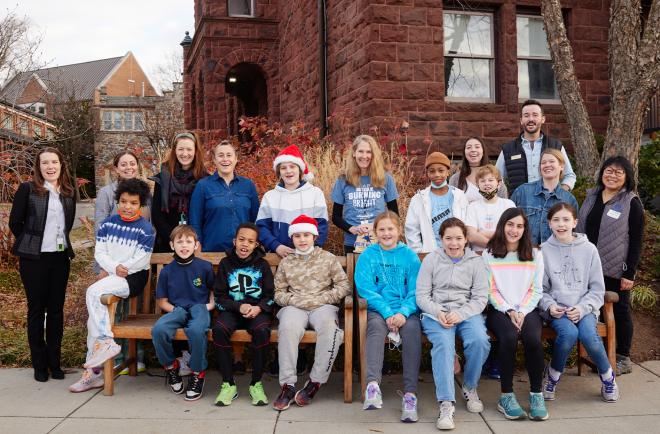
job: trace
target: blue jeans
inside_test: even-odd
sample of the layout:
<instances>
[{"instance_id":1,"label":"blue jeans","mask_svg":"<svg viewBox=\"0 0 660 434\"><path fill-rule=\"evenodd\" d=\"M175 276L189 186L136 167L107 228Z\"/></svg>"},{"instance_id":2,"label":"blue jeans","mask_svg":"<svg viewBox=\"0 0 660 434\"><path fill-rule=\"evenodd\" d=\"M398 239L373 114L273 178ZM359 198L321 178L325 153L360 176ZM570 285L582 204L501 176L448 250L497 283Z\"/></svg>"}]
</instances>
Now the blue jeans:
<instances>
[{"instance_id":1,"label":"blue jeans","mask_svg":"<svg viewBox=\"0 0 660 434\"><path fill-rule=\"evenodd\" d=\"M490 349L490 343L487 333L484 319L482 315L475 315L448 329L443 327L440 323L424 314L422 318L422 329L433 346L431 350L433 375L436 388L436 396L438 401L455 401L454 370L455 340L457 332L463 343L465 359L463 382L466 388L473 389L477 387L481 372L481 368L487 357Z\"/></svg>"},{"instance_id":2,"label":"blue jeans","mask_svg":"<svg viewBox=\"0 0 660 434\"><path fill-rule=\"evenodd\" d=\"M558 319L552 319L551 325L557 334L555 342L551 364L552 368L558 372L563 372L568 356L578 339L584 346L589 356L596 366L599 373L604 375L611 367L603 343L602 338L598 336L596 327L597 319L595 315L590 313L586 315L576 324L566 317L565 315Z\"/></svg>"},{"instance_id":3,"label":"blue jeans","mask_svg":"<svg viewBox=\"0 0 660 434\"><path fill-rule=\"evenodd\" d=\"M195 372L205 371L208 365L206 358L207 342L207 331L210 325L210 315L205 304L198 304L186 309L178 306L171 312L160 317L152 329L152 339L159 362L164 366L170 366L176 358L173 350L172 339L178 328L183 328L189 342L191 356L189 366Z\"/></svg>"}]
</instances>

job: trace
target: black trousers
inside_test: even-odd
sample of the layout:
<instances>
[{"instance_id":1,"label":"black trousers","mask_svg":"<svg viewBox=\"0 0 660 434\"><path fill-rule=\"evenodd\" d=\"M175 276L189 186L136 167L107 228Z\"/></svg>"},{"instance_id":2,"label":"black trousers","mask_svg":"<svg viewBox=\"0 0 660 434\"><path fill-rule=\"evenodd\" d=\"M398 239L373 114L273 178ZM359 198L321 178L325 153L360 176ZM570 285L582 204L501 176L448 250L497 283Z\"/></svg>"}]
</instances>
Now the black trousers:
<instances>
[{"instance_id":1,"label":"black trousers","mask_svg":"<svg viewBox=\"0 0 660 434\"><path fill-rule=\"evenodd\" d=\"M523 343L525 355L525 364L529 378L531 392L537 393L541 392L544 363L544 356L541 338L543 321L536 309L525 316L522 328L519 332L508 315L494 309L489 309L486 321L487 327L496 335L499 345L498 357L501 373L501 393L513 393L513 376L515 368L517 343L519 336Z\"/></svg>"},{"instance_id":2,"label":"black trousers","mask_svg":"<svg viewBox=\"0 0 660 434\"><path fill-rule=\"evenodd\" d=\"M19 258L19 270L26 294L28 307L27 330L33 368L37 370L60 369L61 347L63 332L63 310L66 290L70 268L70 260L66 252L41 253L41 258L37 260ZM44 341L44 318L46 322L46 332Z\"/></svg>"},{"instance_id":3,"label":"black trousers","mask_svg":"<svg viewBox=\"0 0 660 434\"><path fill-rule=\"evenodd\" d=\"M224 311L218 315L213 327L213 336L218 368L223 378L223 382L228 382L233 383L233 367L232 348L230 339L233 332L239 328L245 328L252 335L252 346L254 350L252 360L252 383L260 381L263 373L265 361L268 353L270 340L271 328L273 318L272 314L263 312L252 319L243 318L239 313Z\"/></svg>"},{"instance_id":4,"label":"black trousers","mask_svg":"<svg viewBox=\"0 0 660 434\"><path fill-rule=\"evenodd\" d=\"M613 304L613 311L615 320L616 340L616 353L625 356L629 356L630 352L633 334L633 322L630 307L630 291L622 291L620 288L621 280L605 276L604 279L606 290L614 292L619 295L619 301Z\"/></svg>"}]
</instances>

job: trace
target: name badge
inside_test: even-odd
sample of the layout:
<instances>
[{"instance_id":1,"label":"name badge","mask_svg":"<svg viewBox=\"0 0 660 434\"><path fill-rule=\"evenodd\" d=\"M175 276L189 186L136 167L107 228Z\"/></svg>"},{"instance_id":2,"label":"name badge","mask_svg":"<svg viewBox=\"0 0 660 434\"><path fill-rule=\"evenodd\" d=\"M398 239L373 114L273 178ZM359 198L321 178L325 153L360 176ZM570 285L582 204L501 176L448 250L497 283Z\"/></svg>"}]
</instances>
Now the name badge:
<instances>
[{"instance_id":1,"label":"name badge","mask_svg":"<svg viewBox=\"0 0 660 434\"><path fill-rule=\"evenodd\" d=\"M607 212L607 216L614 219L618 219L621 215L621 212L617 211L613 209L611 209Z\"/></svg>"},{"instance_id":2,"label":"name badge","mask_svg":"<svg viewBox=\"0 0 660 434\"><path fill-rule=\"evenodd\" d=\"M523 158L521 154L515 154L517 155L512 155L510 159L511 160L515 160Z\"/></svg>"}]
</instances>

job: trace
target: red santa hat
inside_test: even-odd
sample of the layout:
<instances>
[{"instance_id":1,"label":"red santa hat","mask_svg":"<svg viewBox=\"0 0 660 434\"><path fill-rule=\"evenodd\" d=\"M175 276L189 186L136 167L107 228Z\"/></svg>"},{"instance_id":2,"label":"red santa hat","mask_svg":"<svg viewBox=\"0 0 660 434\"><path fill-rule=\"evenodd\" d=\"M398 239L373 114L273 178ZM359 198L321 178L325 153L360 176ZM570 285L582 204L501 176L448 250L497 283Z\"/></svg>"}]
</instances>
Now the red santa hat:
<instances>
[{"instance_id":1,"label":"red santa hat","mask_svg":"<svg viewBox=\"0 0 660 434\"><path fill-rule=\"evenodd\" d=\"M275 159L273 163L273 168L277 173L277 167L279 164L288 162L296 164L300 169L303 174L303 180L307 181L311 181L314 177L313 173L310 172L306 163L299 149L296 145L290 145L282 150Z\"/></svg>"},{"instance_id":2,"label":"red santa hat","mask_svg":"<svg viewBox=\"0 0 660 434\"><path fill-rule=\"evenodd\" d=\"M318 229L318 225L317 221L313 218L303 214L301 214L292 221L288 229L288 236L292 237L293 234L298 233L311 233L317 236L319 235Z\"/></svg>"}]
</instances>

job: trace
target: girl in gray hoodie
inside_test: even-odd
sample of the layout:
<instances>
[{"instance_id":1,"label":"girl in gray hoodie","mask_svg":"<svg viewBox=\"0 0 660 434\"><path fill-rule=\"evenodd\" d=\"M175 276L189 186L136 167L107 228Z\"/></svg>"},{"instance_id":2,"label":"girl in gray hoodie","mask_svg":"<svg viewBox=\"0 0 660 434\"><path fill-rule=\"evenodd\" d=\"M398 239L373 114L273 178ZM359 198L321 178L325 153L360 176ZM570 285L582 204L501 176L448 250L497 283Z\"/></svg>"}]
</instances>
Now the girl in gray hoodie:
<instances>
[{"instance_id":1,"label":"girl in gray hoodie","mask_svg":"<svg viewBox=\"0 0 660 434\"><path fill-rule=\"evenodd\" d=\"M539 305L543 316L557 333L551 363L545 368L542 391L545 400L554 400L556 388L571 350L579 338L590 357L595 364L602 382L601 397L605 402L616 402L619 397L619 390L601 338L597 334L597 317L604 302L605 289L600 259L597 248L589 242L585 234L572 234L577 224L577 210L568 203L559 203L551 207L548 213L549 226L553 233L548 240L541 245L545 268L543 283L543 295Z\"/></svg>"},{"instance_id":2,"label":"girl in gray hoodie","mask_svg":"<svg viewBox=\"0 0 660 434\"><path fill-rule=\"evenodd\" d=\"M434 380L436 387L436 397L440 405L440 413L436 425L438 429L454 429L453 419L455 398L454 371L455 337L458 333L463 343L464 353L466 359L462 392L466 400L468 411L475 413L483 411L483 406L477 394L477 388L482 366L488 356L490 345L482 312L486 306L488 298L488 288L487 271L484 261L467 247L467 228L461 220L452 217L444 221L439 230L443 246L424 258L417 279L416 296L417 304L422 311L422 328L432 345L431 355Z\"/></svg>"}]
</instances>

